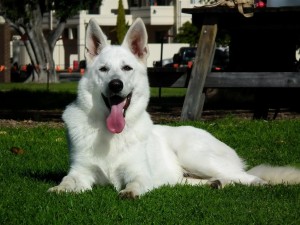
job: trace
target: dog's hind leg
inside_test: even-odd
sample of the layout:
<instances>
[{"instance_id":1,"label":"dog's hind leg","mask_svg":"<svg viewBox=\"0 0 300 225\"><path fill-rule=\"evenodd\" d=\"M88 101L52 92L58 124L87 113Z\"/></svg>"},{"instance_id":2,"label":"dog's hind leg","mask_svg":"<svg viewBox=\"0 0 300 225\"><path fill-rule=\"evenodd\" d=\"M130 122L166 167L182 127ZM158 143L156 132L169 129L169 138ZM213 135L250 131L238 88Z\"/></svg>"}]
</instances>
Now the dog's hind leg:
<instances>
[{"instance_id":1,"label":"dog's hind leg","mask_svg":"<svg viewBox=\"0 0 300 225\"><path fill-rule=\"evenodd\" d=\"M258 177L248 174L245 172L242 172L238 173L233 175L235 176L231 176L225 175L227 176L221 176L217 178L212 178L206 183L209 185L214 188L220 189L228 185L240 184L247 185L263 185L267 183L267 182Z\"/></svg>"},{"instance_id":2,"label":"dog's hind leg","mask_svg":"<svg viewBox=\"0 0 300 225\"><path fill-rule=\"evenodd\" d=\"M235 183L247 185L262 185L267 183L263 180L255 176L247 174L248 173L240 173L242 174L238 174L233 177L224 176L216 178L204 179L203 179L196 177L185 177L181 180L180 184L192 185L196 186L205 185L209 186L212 188L216 189L220 189L226 186L230 185L234 185Z\"/></svg>"}]
</instances>

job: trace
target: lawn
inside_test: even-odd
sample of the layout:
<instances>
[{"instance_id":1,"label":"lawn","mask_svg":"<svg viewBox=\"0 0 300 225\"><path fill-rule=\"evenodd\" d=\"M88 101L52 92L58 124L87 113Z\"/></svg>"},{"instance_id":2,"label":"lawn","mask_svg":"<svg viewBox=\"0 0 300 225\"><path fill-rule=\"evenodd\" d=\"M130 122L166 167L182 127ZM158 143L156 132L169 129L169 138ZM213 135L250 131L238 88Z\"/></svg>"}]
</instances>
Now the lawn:
<instances>
[{"instance_id":1,"label":"lawn","mask_svg":"<svg viewBox=\"0 0 300 225\"><path fill-rule=\"evenodd\" d=\"M300 224L300 185L288 186L283 185L259 187L249 187L238 185L225 188L221 190L213 190L207 187L178 186L174 187L165 186L149 193L137 200L120 200L115 190L111 187L96 187L91 191L80 194L61 194L47 193L47 189L58 183L68 170L68 153L64 129L43 124L35 127L4 126L0 127L0 224L142 224ZM227 118L219 120L206 122L193 122L185 123L206 129L236 149L240 156L246 159L250 167L262 163L269 163L273 165L292 165L299 166L300 160L300 120L257 121L245 120L234 118ZM14 155L9 149L14 146L24 149L24 154ZM181 123L173 124L175 126L183 124Z\"/></svg>"},{"instance_id":2,"label":"lawn","mask_svg":"<svg viewBox=\"0 0 300 225\"><path fill-rule=\"evenodd\" d=\"M77 90L78 82L65 82L67 83L50 84L48 90L46 84L28 83L0 83L0 109L17 110L45 110L62 109L76 98L76 94ZM168 102L168 104L178 104L182 105L184 97L186 90L185 88L161 88L161 96L165 98L163 102ZM162 102L159 98L159 88L151 88L151 103L158 104Z\"/></svg>"},{"instance_id":3,"label":"lawn","mask_svg":"<svg viewBox=\"0 0 300 225\"><path fill-rule=\"evenodd\" d=\"M0 91L3 92L18 90L35 92L36 91L44 92L48 91L53 92L65 92L76 93L77 89L78 82L67 82L63 83L50 83L48 87L47 84L41 83L0 83Z\"/></svg>"},{"instance_id":4,"label":"lawn","mask_svg":"<svg viewBox=\"0 0 300 225\"><path fill-rule=\"evenodd\" d=\"M33 83L0 83L0 92L16 91L39 92L51 92L58 93L56 92L67 93L71 93L75 94L77 91L78 82L65 82L63 83L59 83L49 84L49 88L47 90L47 84ZM184 88L161 88L161 92L162 96L167 97L181 97L185 95L186 89ZM151 88L151 96L156 97L159 95L159 88Z\"/></svg>"}]
</instances>

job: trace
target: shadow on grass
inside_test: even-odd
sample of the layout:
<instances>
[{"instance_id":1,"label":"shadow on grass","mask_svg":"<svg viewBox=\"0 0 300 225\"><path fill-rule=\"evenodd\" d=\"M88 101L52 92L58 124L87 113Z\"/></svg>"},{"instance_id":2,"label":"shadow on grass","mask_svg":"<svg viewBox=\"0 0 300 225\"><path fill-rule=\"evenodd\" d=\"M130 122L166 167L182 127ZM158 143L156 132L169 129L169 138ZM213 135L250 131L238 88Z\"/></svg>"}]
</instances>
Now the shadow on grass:
<instances>
[{"instance_id":1,"label":"shadow on grass","mask_svg":"<svg viewBox=\"0 0 300 225\"><path fill-rule=\"evenodd\" d=\"M0 118L3 119L26 120L43 121L56 121L60 122L62 113L66 106L76 99L76 93L73 93L65 91L55 92L56 91L28 90L14 89L9 91L0 91ZM261 89L257 90L253 89L247 89L243 90L237 89L232 90L222 89L212 89L212 93L208 94L205 101L204 110L253 110L264 117L267 117L269 109L276 109L277 113L281 108L289 111L300 112L300 108L297 100L300 95L300 89ZM164 114L178 118L180 117L184 100L184 96L164 96L160 98L152 95L147 110L152 114Z\"/></svg>"},{"instance_id":2,"label":"shadow on grass","mask_svg":"<svg viewBox=\"0 0 300 225\"><path fill-rule=\"evenodd\" d=\"M41 172L28 171L23 174L24 176L37 181L48 183L52 183L59 184L64 176L66 176L66 171L59 171Z\"/></svg>"},{"instance_id":3,"label":"shadow on grass","mask_svg":"<svg viewBox=\"0 0 300 225\"><path fill-rule=\"evenodd\" d=\"M76 94L71 93L67 92L55 92L41 91L19 90L11 90L13 91L0 92L0 109L21 110L28 110L41 109L45 110L50 109L63 109L76 98Z\"/></svg>"},{"instance_id":4,"label":"shadow on grass","mask_svg":"<svg viewBox=\"0 0 300 225\"><path fill-rule=\"evenodd\" d=\"M68 92L56 92L42 91L20 90L11 90L13 91L1 92L0 90L0 118L3 119L26 120L30 119L36 121L61 121L61 117L62 113L66 106L76 99L76 94Z\"/></svg>"}]
</instances>

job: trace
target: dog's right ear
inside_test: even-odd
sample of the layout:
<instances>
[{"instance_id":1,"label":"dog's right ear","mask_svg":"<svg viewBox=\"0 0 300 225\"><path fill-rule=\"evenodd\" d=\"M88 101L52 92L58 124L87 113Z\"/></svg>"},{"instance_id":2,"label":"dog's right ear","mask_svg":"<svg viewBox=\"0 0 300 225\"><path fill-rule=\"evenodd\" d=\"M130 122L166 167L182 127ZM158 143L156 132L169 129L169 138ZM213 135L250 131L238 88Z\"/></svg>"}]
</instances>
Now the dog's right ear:
<instances>
[{"instance_id":1,"label":"dog's right ear","mask_svg":"<svg viewBox=\"0 0 300 225\"><path fill-rule=\"evenodd\" d=\"M95 56L97 56L100 52L107 44L107 38L106 36L101 29L96 20L92 18L92 20L91 18L87 27L85 43L86 47L85 57L88 64L92 62Z\"/></svg>"}]
</instances>

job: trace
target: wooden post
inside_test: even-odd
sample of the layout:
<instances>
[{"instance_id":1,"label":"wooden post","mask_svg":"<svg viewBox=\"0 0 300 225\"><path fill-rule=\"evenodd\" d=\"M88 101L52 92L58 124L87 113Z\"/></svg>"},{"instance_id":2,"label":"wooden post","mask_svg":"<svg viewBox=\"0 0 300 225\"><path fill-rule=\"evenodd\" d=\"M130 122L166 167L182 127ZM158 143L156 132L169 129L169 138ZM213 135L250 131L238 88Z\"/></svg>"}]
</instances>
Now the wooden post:
<instances>
[{"instance_id":1,"label":"wooden post","mask_svg":"<svg viewBox=\"0 0 300 225\"><path fill-rule=\"evenodd\" d=\"M181 120L195 120L200 119L205 99L205 95L203 92L203 90L206 78L211 69L211 65L213 61L215 45L215 40L217 32L217 18L213 17L208 17L210 18L205 18L201 31L197 49L195 61L192 71L191 76L188 87L184 102L181 116Z\"/></svg>"}]
</instances>

